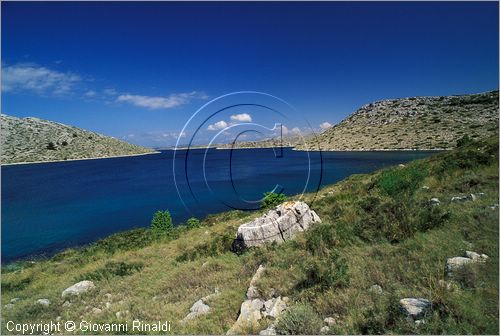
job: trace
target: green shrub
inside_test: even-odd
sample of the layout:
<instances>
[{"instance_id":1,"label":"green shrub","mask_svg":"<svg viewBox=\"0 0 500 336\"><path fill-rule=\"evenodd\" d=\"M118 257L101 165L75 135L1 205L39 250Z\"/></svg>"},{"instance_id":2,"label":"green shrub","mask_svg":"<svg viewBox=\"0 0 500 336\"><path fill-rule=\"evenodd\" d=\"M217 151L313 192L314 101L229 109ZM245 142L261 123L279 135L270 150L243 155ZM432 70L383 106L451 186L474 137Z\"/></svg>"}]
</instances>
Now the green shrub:
<instances>
[{"instance_id":1,"label":"green shrub","mask_svg":"<svg viewBox=\"0 0 500 336\"><path fill-rule=\"evenodd\" d=\"M152 231L156 234L167 234L171 232L173 228L173 225L171 216L168 210L164 210L166 211L157 211L154 215L151 224Z\"/></svg>"},{"instance_id":2,"label":"green shrub","mask_svg":"<svg viewBox=\"0 0 500 336\"><path fill-rule=\"evenodd\" d=\"M318 335L323 323L319 315L307 304L296 304L285 311L278 319L275 327L278 334L285 335Z\"/></svg>"},{"instance_id":3,"label":"green shrub","mask_svg":"<svg viewBox=\"0 0 500 336\"><path fill-rule=\"evenodd\" d=\"M260 206L262 209L266 208L270 208L278 205L286 201L287 198L285 194L281 193L267 192L265 194L264 192L264 197L261 202Z\"/></svg>"},{"instance_id":4,"label":"green shrub","mask_svg":"<svg viewBox=\"0 0 500 336\"><path fill-rule=\"evenodd\" d=\"M227 228L223 234L215 236L211 241L204 243L198 245L192 248L185 251L180 255L176 257L176 261L179 262L192 261L202 257L212 256L212 257L216 256L232 251L233 247L234 239L234 228Z\"/></svg>"},{"instance_id":5,"label":"green shrub","mask_svg":"<svg viewBox=\"0 0 500 336\"><path fill-rule=\"evenodd\" d=\"M98 281L104 279L109 279L116 276L127 276L139 271L143 268L144 264L139 262L130 263L122 262L111 261L106 263L104 267L91 272L87 272L80 276L78 280L87 280Z\"/></svg>"},{"instance_id":6,"label":"green shrub","mask_svg":"<svg viewBox=\"0 0 500 336\"><path fill-rule=\"evenodd\" d=\"M354 224L354 234L364 241L371 242L376 242L384 239L392 243L396 243L412 236L416 230L416 228L410 217L411 210L410 208L412 200L400 197L399 199L383 197L368 196L360 200L358 204L360 209L359 219Z\"/></svg>"},{"instance_id":7,"label":"green shrub","mask_svg":"<svg viewBox=\"0 0 500 336\"><path fill-rule=\"evenodd\" d=\"M400 169L393 169L387 170L381 173L376 182L376 185L391 197L397 197L404 193L411 195L419 186L419 185L428 174L426 169L420 165L412 165L408 167Z\"/></svg>"},{"instance_id":8,"label":"green shrub","mask_svg":"<svg viewBox=\"0 0 500 336\"><path fill-rule=\"evenodd\" d=\"M468 134L465 134L463 137L458 140L457 141L457 147L462 147L471 143L475 141L471 138L470 138Z\"/></svg>"},{"instance_id":9,"label":"green shrub","mask_svg":"<svg viewBox=\"0 0 500 336\"><path fill-rule=\"evenodd\" d=\"M320 224L315 226L307 233L306 238L306 244L307 248L312 254L317 255L323 255L328 254L330 249L337 245L338 245L338 238L337 233L334 226L330 224Z\"/></svg>"},{"instance_id":10,"label":"green shrub","mask_svg":"<svg viewBox=\"0 0 500 336\"><path fill-rule=\"evenodd\" d=\"M335 251L331 251L328 256L316 257L310 257L303 266L306 277L303 281L298 284L298 290L312 287L327 288L341 288L346 287L350 281L347 262Z\"/></svg>"},{"instance_id":11,"label":"green shrub","mask_svg":"<svg viewBox=\"0 0 500 336\"><path fill-rule=\"evenodd\" d=\"M192 217L187 220L186 224L189 229L197 228L200 227L200 223L199 219L195 218L196 217Z\"/></svg>"},{"instance_id":12,"label":"green shrub","mask_svg":"<svg viewBox=\"0 0 500 336\"><path fill-rule=\"evenodd\" d=\"M55 150L56 148L55 144L53 142L49 142L46 147L46 149L51 150Z\"/></svg>"}]
</instances>

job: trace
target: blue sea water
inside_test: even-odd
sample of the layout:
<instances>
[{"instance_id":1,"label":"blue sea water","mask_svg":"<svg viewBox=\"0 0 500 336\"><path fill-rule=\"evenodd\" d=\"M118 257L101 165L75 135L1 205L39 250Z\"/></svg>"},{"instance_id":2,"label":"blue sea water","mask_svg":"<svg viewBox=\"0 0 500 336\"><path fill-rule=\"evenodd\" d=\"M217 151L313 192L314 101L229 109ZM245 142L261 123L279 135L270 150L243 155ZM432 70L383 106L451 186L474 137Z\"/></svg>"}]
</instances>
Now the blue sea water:
<instances>
[{"instance_id":1,"label":"blue sea water","mask_svg":"<svg viewBox=\"0 0 500 336\"><path fill-rule=\"evenodd\" d=\"M63 248L83 245L116 232L149 225L155 210L168 209L171 213L175 224L181 223L191 216L203 217L210 214L232 209L255 209L264 192L272 190L282 190L288 195L314 191L321 186L336 182L352 174L371 172L388 165L393 165L428 156L433 153L424 151L392 152L312 152L296 151L286 148L281 152L271 149L211 150L169 150L156 154L130 157L5 166L1 167L1 220L2 236L1 241L2 263L40 255L50 255Z\"/></svg>"}]
</instances>

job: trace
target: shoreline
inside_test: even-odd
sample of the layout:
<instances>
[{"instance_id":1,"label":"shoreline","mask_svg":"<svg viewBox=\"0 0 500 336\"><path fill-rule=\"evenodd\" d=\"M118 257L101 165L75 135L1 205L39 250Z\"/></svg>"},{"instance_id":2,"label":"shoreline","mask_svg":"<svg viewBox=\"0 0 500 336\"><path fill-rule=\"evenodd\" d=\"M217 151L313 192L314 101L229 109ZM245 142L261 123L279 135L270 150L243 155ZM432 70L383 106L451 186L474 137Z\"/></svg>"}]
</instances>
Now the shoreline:
<instances>
[{"instance_id":1,"label":"shoreline","mask_svg":"<svg viewBox=\"0 0 500 336\"><path fill-rule=\"evenodd\" d=\"M290 148L295 151L301 151L324 152L388 152L392 151L395 152L418 151L436 151L434 152L447 151L454 149L452 148L439 148L417 149L318 149L305 149L297 148L293 146L284 146L281 148ZM214 149L221 150L228 150L235 149L233 150L250 149L271 149L275 148L277 149L280 147L268 147L262 146L264 147L235 147L233 148L217 147Z\"/></svg>"},{"instance_id":2,"label":"shoreline","mask_svg":"<svg viewBox=\"0 0 500 336\"><path fill-rule=\"evenodd\" d=\"M75 161L94 160L103 159L110 159L115 158L130 157L148 155L153 154L157 154L162 153L159 151L153 151L155 152L144 153L132 154L124 155L110 156L102 157L80 158L76 159L58 160L39 161L27 162L4 163L0 164L1 167L5 166L22 165L33 164L54 163L66 162Z\"/></svg>"}]
</instances>

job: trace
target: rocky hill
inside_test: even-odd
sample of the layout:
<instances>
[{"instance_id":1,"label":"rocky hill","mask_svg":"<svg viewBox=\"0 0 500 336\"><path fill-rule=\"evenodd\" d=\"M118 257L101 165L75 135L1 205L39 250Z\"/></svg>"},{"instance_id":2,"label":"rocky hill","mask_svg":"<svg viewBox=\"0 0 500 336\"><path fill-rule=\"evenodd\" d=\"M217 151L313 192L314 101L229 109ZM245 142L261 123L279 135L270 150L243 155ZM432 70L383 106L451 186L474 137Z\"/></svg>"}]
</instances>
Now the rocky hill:
<instances>
[{"instance_id":1,"label":"rocky hill","mask_svg":"<svg viewBox=\"0 0 500 336\"><path fill-rule=\"evenodd\" d=\"M355 150L448 149L455 147L456 141L466 135L474 139L484 138L490 136L498 131L499 105L499 98L498 91L469 95L430 97L415 97L383 100L365 105L338 124L323 132L315 137L306 137L306 144L296 138L283 138L283 145L294 146L298 149L347 150ZM279 143L275 140L265 140L267 141L239 143L237 147L263 147L274 146Z\"/></svg>"},{"instance_id":2,"label":"rocky hill","mask_svg":"<svg viewBox=\"0 0 500 336\"><path fill-rule=\"evenodd\" d=\"M29 162L50 161L91 158L100 158L152 153L154 150L130 144L111 137L88 131L75 127L36 118L19 118L5 115L1 115L1 164Z\"/></svg>"}]
</instances>

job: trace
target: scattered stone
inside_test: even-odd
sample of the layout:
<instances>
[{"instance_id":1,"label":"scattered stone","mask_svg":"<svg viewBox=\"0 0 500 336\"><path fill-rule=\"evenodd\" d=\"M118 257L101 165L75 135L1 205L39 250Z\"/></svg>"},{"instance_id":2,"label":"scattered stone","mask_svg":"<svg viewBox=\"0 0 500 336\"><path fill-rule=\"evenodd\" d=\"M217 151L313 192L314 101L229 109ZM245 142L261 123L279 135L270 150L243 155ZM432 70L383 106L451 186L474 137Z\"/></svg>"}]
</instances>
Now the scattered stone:
<instances>
[{"instance_id":1,"label":"scattered stone","mask_svg":"<svg viewBox=\"0 0 500 336\"><path fill-rule=\"evenodd\" d=\"M423 188L421 189L428 190L430 189L430 187L425 185L421 187Z\"/></svg>"},{"instance_id":2,"label":"scattered stone","mask_svg":"<svg viewBox=\"0 0 500 336\"><path fill-rule=\"evenodd\" d=\"M38 304L44 307L48 307L50 304L51 303L50 300L46 299L39 299L35 302Z\"/></svg>"},{"instance_id":3,"label":"scattered stone","mask_svg":"<svg viewBox=\"0 0 500 336\"><path fill-rule=\"evenodd\" d=\"M261 297L258 289L256 285L263 273L265 269L264 265L259 265L259 266L256 272L253 276L250 282L250 284L246 294L247 299L252 299Z\"/></svg>"},{"instance_id":4,"label":"scattered stone","mask_svg":"<svg viewBox=\"0 0 500 336\"><path fill-rule=\"evenodd\" d=\"M235 249L242 249L253 246L258 246L274 241L280 243L292 239L297 232L304 231L308 229L316 223L320 223L321 221L317 214L305 203L300 201L288 201L267 212L266 214L250 222L241 225L238 229L234 244Z\"/></svg>"},{"instance_id":5,"label":"scattered stone","mask_svg":"<svg viewBox=\"0 0 500 336\"><path fill-rule=\"evenodd\" d=\"M481 258L481 255L475 252L471 251L467 251L465 252L466 256L467 257L474 260L477 260Z\"/></svg>"},{"instance_id":6,"label":"scattered stone","mask_svg":"<svg viewBox=\"0 0 500 336\"><path fill-rule=\"evenodd\" d=\"M264 305L265 310L263 313L264 317L270 317L274 319L275 319L286 309L288 301L287 297L280 298L282 297L276 297L278 298L273 298L265 302Z\"/></svg>"},{"instance_id":7,"label":"scattered stone","mask_svg":"<svg viewBox=\"0 0 500 336\"><path fill-rule=\"evenodd\" d=\"M488 256L484 254L479 254L473 251L466 251L465 253L466 257L456 257L448 258L446 264L446 275L449 277L453 277L453 272L461 268L465 265L469 263L484 262L488 259Z\"/></svg>"},{"instance_id":8,"label":"scattered stone","mask_svg":"<svg viewBox=\"0 0 500 336\"><path fill-rule=\"evenodd\" d=\"M249 327L256 327L259 325L259 321L264 317L275 319L285 310L289 299L287 297L283 297L272 298L266 301L260 297L260 293L256 285L263 273L265 269L263 265L260 265L250 282L250 285L247 291L247 299L241 304L240 313L237 320L227 332L228 335L244 332ZM262 331L260 331L266 335L272 335L276 334L274 326L270 327Z\"/></svg>"},{"instance_id":9,"label":"scattered stone","mask_svg":"<svg viewBox=\"0 0 500 336\"><path fill-rule=\"evenodd\" d=\"M440 203L439 199L437 198L431 198L430 200L430 204L433 205L439 205Z\"/></svg>"},{"instance_id":10,"label":"scattered stone","mask_svg":"<svg viewBox=\"0 0 500 336\"><path fill-rule=\"evenodd\" d=\"M336 319L332 317L328 317L324 319L324 323L328 326L330 327L336 325L337 323Z\"/></svg>"},{"instance_id":11,"label":"scattered stone","mask_svg":"<svg viewBox=\"0 0 500 336\"><path fill-rule=\"evenodd\" d=\"M421 319L422 320L415 320L415 325L416 325L418 326L426 323L425 320Z\"/></svg>"},{"instance_id":12,"label":"scattered stone","mask_svg":"<svg viewBox=\"0 0 500 336\"><path fill-rule=\"evenodd\" d=\"M85 280L80 282L79 282L69 287L62 292L62 297L75 296L77 296L86 292L96 287L92 281Z\"/></svg>"},{"instance_id":13,"label":"scattered stone","mask_svg":"<svg viewBox=\"0 0 500 336\"><path fill-rule=\"evenodd\" d=\"M112 305L110 302L106 302L105 307L107 308L105 309L110 309Z\"/></svg>"},{"instance_id":14,"label":"scattered stone","mask_svg":"<svg viewBox=\"0 0 500 336\"><path fill-rule=\"evenodd\" d=\"M14 304L20 300L20 298L16 298L18 297L11 299L10 302L12 304Z\"/></svg>"},{"instance_id":15,"label":"scattered stone","mask_svg":"<svg viewBox=\"0 0 500 336\"><path fill-rule=\"evenodd\" d=\"M190 313L180 322L185 322L206 314L210 311L210 307L207 305L200 299L194 303L190 309Z\"/></svg>"},{"instance_id":16,"label":"scattered stone","mask_svg":"<svg viewBox=\"0 0 500 336\"><path fill-rule=\"evenodd\" d=\"M381 286L377 284L375 284L370 287L369 291L376 294L382 294L383 292L383 290Z\"/></svg>"},{"instance_id":17,"label":"scattered stone","mask_svg":"<svg viewBox=\"0 0 500 336\"><path fill-rule=\"evenodd\" d=\"M96 315L98 315L102 313L102 310L99 308L94 307L92 310L92 313Z\"/></svg>"},{"instance_id":18,"label":"scattered stone","mask_svg":"<svg viewBox=\"0 0 500 336\"><path fill-rule=\"evenodd\" d=\"M200 316L206 314L210 311L210 307L207 303L216 296L220 294L219 289L215 287L214 293L208 295L195 302L190 309L190 313L180 322L185 322Z\"/></svg>"},{"instance_id":19,"label":"scattered stone","mask_svg":"<svg viewBox=\"0 0 500 336\"><path fill-rule=\"evenodd\" d=\"M431 303L429 300L422 298L404 298L400 300L400 304L402 308L409 318L414 319L412 320L417 320L425 316L431 305Z\"/></svg>"},{"instance_id":20,"label":"scattered stone","mask_svg":"<svg viewBox=\"0 0 500 336\"><path fill-rule=\"evenodd\" d=\"M61 316L57 316L56 319L57 322L61 321L62 317Z\"/></svg>"},{"instance_id":21,"label":"scattered stone","mask_svg":"<svg viewBox=\"0 0 500 336\"><path fill-rule=\"evenodd\" d=\"M62 305L62 307L67 308L71 306L73 304L69 301L65 301Z\"/></svg>"},{"instance_id":22,"label":"scattered stone","mask_svg":"<svg viewBox=\"0 0 500 336\"><path fill-rule=\"evenodd\" d=\"M402 168L406 167L405 164L399 164L398 167Z\"/></svg>"},{"instance_id":23,"label":"scattered stone","mask_svg":"<svg viewBox=\"0 0 500 336\"><path fill-rule=\"evenodd\" d=\"M493 210L497 209L499 206L499 204L494 204L490 206L490 209Z\"/></svg>"},{"instance_id":24,"label":"scattered stone","mask_svg":"<svg viewBox=\"0 0 500 336\"><path fill-rule=\"evenodd\" d=\"M15 305L11 303L4 305L4 309L6 310L10 310L10 309L14 308Z\"/></svg>"},{"instance_id":25,"label":"scattered stone","mask_svg":"<svg viewBox=\"0 0 500 336\"><path fill-rule=\"evenodd\" d=\"M270 325L268 328L263 330L259 332L259 335L270 336L277 335L277 333L275 329L274 325Z\"/></svg>"},{"instance_id":26,"label":"scattered stone","mask_svg":"<svg viewBox=\"0 0 500 336\"><path fill-rule=\"evenodd\" d=\"M464 201L468 200L469 197L467 196L453 196L451 199L452 202Z\"/></svg>"},{"instance_id":27,"label":"scattered stone","mask_svg":"<svg viewBox=\"0 0 500 336\"><path fill-rule=\"evenodd\" d=\"M473 261L472 259L464 257L451 257L453 258L448 258L446 264L446 273L448 277L452 277L454 271L459 269L463 267L465 265Z\"/></svg>"},{"instance_id":28,"label":"scattered stone","mask_svg":"<svg viewBox=\"0 0 500 336\"><path fill-rule=\"evenodd\" d=\"M106 293L105 295L104 293L104 298L109 301L110 299L111 301L112 295L110 293Z\"/></svg>"},{"instance_id":29,"label":"scattered stone","mask_svg":"<svg viewBox=\"0 0 500 336\"><path fill-rule=\"evenodd\" d=\"M323 326L320 330L320 334L329 334L330 330L330 327L328 326Z\"/></svg>"},{"instance_id":30,"label":"scattered stone","mask_svg":"<svg viewBox=\"0 0 500 336\"><path fill-rule=\"evenodd\" d=\"M115 316L116 316L117 319L120 319L125 317L129 315L129 311L127 310L125 311L120 311L116 312Z\"/></svg>"}]
</instances>

